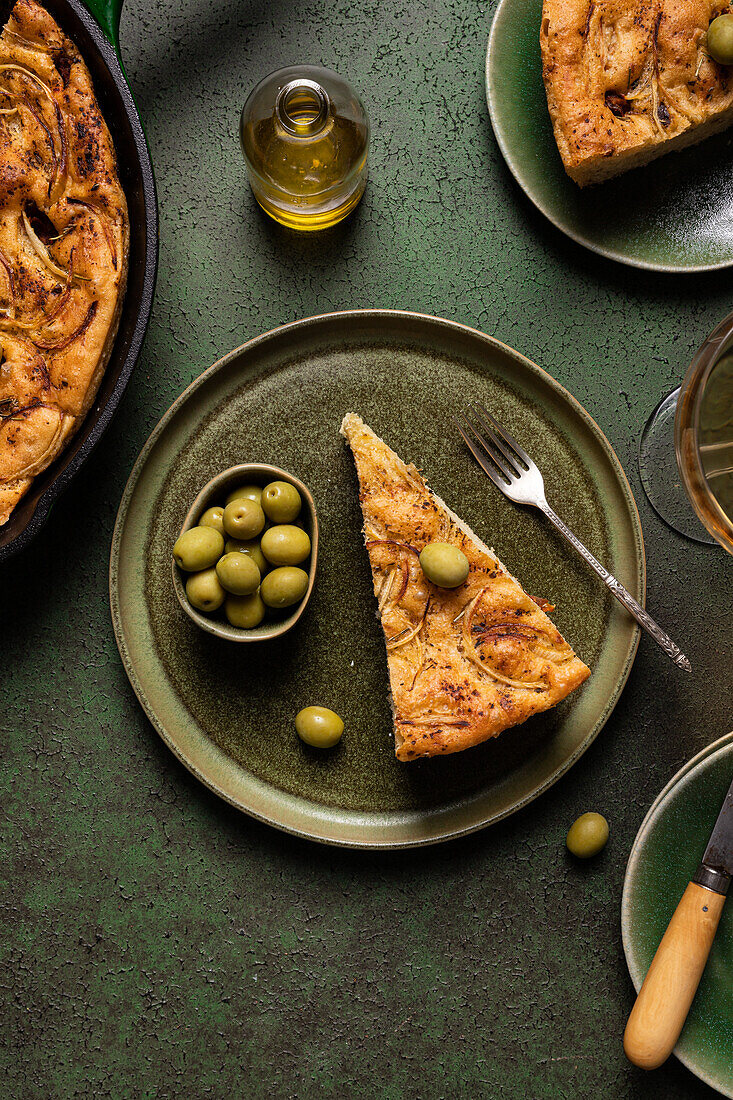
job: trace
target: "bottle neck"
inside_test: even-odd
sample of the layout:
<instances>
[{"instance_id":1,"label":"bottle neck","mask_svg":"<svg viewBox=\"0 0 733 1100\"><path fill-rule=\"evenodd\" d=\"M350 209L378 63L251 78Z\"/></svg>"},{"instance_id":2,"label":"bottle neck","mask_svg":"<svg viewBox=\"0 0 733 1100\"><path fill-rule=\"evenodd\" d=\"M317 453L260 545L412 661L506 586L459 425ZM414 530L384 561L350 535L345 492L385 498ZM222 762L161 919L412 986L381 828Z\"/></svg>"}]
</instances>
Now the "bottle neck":
<instances>
[{"instance_id":1,"label":"bottle neck","mask_svg":"<svg viewBox=\"0 0 733 1100\"><path fill-rule=\"evenodd\" d=\"M330 101L327 93L321 85L314 81L306 79L295 79L281 88L277 95L275 105L275 113L279 123L292 136L309 137L319 133L327 123L330 112Z\"/></svg>"}]
</instances>

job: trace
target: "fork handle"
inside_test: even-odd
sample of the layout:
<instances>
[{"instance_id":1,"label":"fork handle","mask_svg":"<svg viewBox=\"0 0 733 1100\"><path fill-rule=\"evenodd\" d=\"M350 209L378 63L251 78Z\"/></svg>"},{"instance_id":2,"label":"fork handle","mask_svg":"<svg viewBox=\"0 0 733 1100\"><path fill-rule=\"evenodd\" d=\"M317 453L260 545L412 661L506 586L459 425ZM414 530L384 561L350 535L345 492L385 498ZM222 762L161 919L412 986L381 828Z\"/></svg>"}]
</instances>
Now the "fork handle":
<instances>
[{"instance_id":1,"label":"fork handle","mask_svg":"<svg viewBox=\"0 0 733 1100\"><path fill-rule=\"evenodd\" d=\"M691 672L692 667L688 659L648 613L613 575L609 573L545 501L539 507L556 528L603 580L610 591L635 619L654 639L657 643L678 667Z\"/></svg>"}]
</instances>

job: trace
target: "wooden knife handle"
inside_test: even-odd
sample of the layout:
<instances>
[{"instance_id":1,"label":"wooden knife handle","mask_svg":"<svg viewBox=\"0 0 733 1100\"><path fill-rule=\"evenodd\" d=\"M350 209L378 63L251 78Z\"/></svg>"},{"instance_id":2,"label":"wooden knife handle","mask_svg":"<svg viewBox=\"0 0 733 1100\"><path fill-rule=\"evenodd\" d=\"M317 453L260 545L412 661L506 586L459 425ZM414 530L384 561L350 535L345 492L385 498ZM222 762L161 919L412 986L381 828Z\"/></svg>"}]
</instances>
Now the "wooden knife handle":
<instances>
[{"instance_id":1,"label":"wooden knife handle","mask_svg":"<svg viewBox=\"0 0 733 1100\"><path fill-rule=\"evenodd\" d=\"M701 978L715 935L726 896L690 881L676 909L654 957L628 1021L624 1036L624 1051L631 1062L644 1069L655 1069L663 1063L676 1045Z\"/></svg>"}]
</instances>

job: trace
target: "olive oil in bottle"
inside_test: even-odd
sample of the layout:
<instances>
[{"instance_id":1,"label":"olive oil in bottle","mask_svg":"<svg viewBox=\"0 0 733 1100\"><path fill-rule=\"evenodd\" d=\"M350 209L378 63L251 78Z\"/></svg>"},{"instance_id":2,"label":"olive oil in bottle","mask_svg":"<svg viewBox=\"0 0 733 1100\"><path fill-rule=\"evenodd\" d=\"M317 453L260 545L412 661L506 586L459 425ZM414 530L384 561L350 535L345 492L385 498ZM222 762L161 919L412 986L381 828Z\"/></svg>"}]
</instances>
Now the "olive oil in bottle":
<instances>
[{"instance_id":1,"label":"olive oil in bottle","mask_svg":"<svg viewBox=\"0 0 733 1100\"><path fill-rule=\"evenodd\" d=\"M240 126L240 139L253 192L259 205L278 222L298 230L317 230L339 223L358 203L366 186L368 148L370 131L368 117L358 96L343 79L331 70L312 66L295 66L280 70L263 79L251 92L243 108Z\"/></svg>"}]
</instances>

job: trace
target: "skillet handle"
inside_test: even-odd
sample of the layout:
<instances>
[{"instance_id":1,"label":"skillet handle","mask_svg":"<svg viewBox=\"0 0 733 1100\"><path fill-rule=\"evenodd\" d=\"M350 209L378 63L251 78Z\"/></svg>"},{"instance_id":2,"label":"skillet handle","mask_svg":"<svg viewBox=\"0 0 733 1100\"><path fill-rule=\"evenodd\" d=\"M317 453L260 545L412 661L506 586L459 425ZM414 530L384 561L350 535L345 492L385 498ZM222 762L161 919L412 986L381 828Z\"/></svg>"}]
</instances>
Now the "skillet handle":
<instances>
[{"instance_id":1,"label":"skillet handle","mask_svg":"<svg viewBox=\"0 0 733 1100\"><path fill-rule=\"evenodd\" d=\"M119 58L120 54L119 41L119 29L121 12L124 0L84 0L84 4L96 20L104 34L111 44Z\"/></svg>"}]
</instances>

